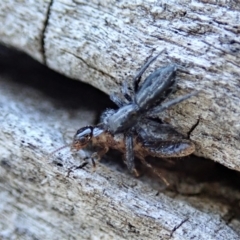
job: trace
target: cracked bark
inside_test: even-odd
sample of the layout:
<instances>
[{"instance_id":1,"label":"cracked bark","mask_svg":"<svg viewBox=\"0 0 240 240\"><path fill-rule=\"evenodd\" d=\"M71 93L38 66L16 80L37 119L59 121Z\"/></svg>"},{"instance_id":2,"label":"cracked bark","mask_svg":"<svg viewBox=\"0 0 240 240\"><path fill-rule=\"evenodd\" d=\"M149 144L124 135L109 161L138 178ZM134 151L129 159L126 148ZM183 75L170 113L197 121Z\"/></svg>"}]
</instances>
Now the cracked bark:
<instances>
[{"instance_id":1,"label":"cracked bark","mask_svg":"<svg viewBox=\"0 0 240 240\"><path fill-rule=\"evenodd\" d=\"M196 129L200 122L200 117L193 126L192 124L192 126L187 134L188 138L191 139L191 135L193 131L194 133L195 128Z\"/></svg>"},{"instance_id":2,"label":"cracked bark","mask_svg":"<svg viewBox=\"0 0 240 240\"><path fill-rule=\"evenodd\" d=\"M46 65L46 61L45 46L45 35L46 31L49 21L51 9L51 7L54 1L52 0L50 0L49 4L47 8L45 20L43 23L43 28L40 35L40 40L41 50L40 50L42 54L42 63Z\"/></svg>"},{"instance_id":3,"label":"cracked bark","mask_svg":"<svg viewBox=\"0 0 240 240\"><path fill-rule=\"evenodd\" d=\"M122 81L128 76L133 76L147 58L166 48L168 52L160 57L152 68L164 65L169 62L174 62L186 68L190 73L178 73L179 89L176 94L182 95L195 89L201 91L200 95L164 113L161 117L183 132L188 133L197 145L196 155L207 157L233 169L239 170L239 95L239 41L237 37L239 13L238 5L232 5L228 2L223 5L210 1L175 2L125 1L112 2L107 4L103 0L97 3L70 1L14 2L2 1L0 5L1 14L0 21L4 23L0 30L1 42L22 50L49 67L72 78L86 82L109 94L119 90ZM91 118L82 119L83 109L69 111L64 107L50 117L45 112L52 112L51 104L41 94L33 93L34 97L18 93L23 87L7 85L7 80L2 86L12 90L12 95L1 89L2 126L1 184L3 208L8 209L4 214L10 223L5 229L18 236L22 232L29 236L44 237L72 238L89 237L95 235L118 238L142 239L152 237L189 239L196 236L200 239L212 238L225 239L239 238L238 210L230 205L238 206L238 192L218 181L213 183L199 182L192 184L189 176L179 177L171 176L179 194L170 192L154 196L159 187L154 187L155 182L149 179L137 180L128 175L125 169L121 169L122 173L111 167L100 164L98 171L92 176L90 167L82 171L75 171L66 179L67 170L74 161L71 157L61 160L62 168L41 159L52 149L51 144L55 143L54 148L63 145L65 139L69 142L72 136L65 138L66 130L70 128L74 131L81 126L91 123ZM210 164L203 168L193 158L194 163L187 163L193 168L198 167L198 174L202 170L202 175L220 175ZM31 111L27 111L29 102L35 106L35 114L31 115ZM235 216L230 222L224 220L228 214ZM175 230L184 220L188 215L190 220ZM55 83L55 93L61 84ZM34 128L34 137L28 129ZM42 232L37 231L37 225L41 226ZM17 104L17 110L10 104ZM27 223L29 231L23 226ZM81 96L86 93L78 91ZM51 78L45 78L51 83Z\"/></svg>"}]
</instances>

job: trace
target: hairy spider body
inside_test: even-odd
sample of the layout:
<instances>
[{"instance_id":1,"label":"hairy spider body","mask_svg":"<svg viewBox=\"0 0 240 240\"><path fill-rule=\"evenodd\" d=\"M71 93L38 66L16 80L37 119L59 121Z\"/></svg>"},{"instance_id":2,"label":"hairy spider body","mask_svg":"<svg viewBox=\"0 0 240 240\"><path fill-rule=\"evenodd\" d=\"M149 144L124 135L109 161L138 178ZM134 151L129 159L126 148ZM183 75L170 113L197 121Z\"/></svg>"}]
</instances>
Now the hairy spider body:
<instances>
[{"instance_id":1,"label":"hairy spider body","mask_svg":"<svg viewBox=\"0 0 240 240\"><path fill-rule=\"evenodd\" d=\"M155 71L147 77L141 87L137 89L138 83L134 90L137 91L132 98L128 92L125 85L123 91L126 96L125 101L116 100L116 98L110 97L116 103L117 103L120 108L109 116L103 115L102 122L105 122L107 127L111 132L116 133L121 132L135 125L139 118L144 116L150 116L151 112L149 110L152 106L160 103L165 100L168 95L172 92L176 83L175 78L177 68L176 65L170 65L159 69ZM134 82L139 82L141 75L137 74L138 75L134 78ZM147 62L148 66L152 61L156 59L156 57Z\"/></svg>"}]
</instances>

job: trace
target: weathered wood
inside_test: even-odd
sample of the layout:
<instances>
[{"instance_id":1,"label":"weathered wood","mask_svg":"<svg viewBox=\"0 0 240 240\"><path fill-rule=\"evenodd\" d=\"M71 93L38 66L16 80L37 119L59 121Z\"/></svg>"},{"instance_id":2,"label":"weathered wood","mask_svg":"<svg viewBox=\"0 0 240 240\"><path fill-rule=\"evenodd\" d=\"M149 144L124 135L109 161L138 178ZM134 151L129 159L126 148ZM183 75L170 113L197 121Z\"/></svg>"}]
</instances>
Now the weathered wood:
<instances>
[{"instance_id":1,"label":"weathered wood","mask_svg":"<svg viewBox=\"0 0 240 240\"><path fill-rule=\"evenodd\" d=\"M157 192L162 187L159 182L149 177L135 179L127 173L126 169L116 163L106 162L100 164L93 174L91 166L73 171L67 178L68 168L81 163L81 156L72 157L68 149L48 158L50 151L71 141L73 132L78 128L92 122L95 114L94 110L89 110L89 104L81 97L85 94L93 95L92 99L98 111L102 96L97 96L81 86L64 83L54 74L43 74L43 68L37 69L29 62L24 59L13 58L17 63L21 60L26 63L25 74L23 69L9 69L8 73L15 73L0 78L0 196L1 200L0 207L1 216L0 221L0 239L7 239L13 238L22 239L66 239L86 239L90 238L115 239L238 239L240 222L237 217L239 191L222 183L193 182L187 177L174 175L173 182L179 192L185 192L179 195L176 191ZM210 176L217 174L207 166L201 170L206 177L210 170ZM193 160L195 168L201 171L199 164ZM69 94L77 96L69 102ZM27 82L31 86L23 85L21 81ZM55 84L49 86L49 82L55 80ZM76 100L79 105L71 107ZM171 175L166 175L167 179L171 181ZM15 82L10 81L15 77Z\"/></svg>"},{"instance_id":2,"label":"weathered wood","mask_svg":"<svg viewBox=\"0 0 240 240\"><path fill-rule=\"evenodd\" d=\"M25 0L27 1L9 1L5 0L0 2L0 19L1 23L0 34L0 42L4 43L13 47L18 48L27 53L39 61L43 62L43 54L44 50L42 45L43 41L48 11L50 6L51 0L37 1Z\"/></svg>"},{"instance_id":3,"label":"weathered wood","mask_svg":"<svg viewBox=\"0 0 240 240\"><path fill-rule=\"evenodd\" d=\"M0 20L3 24L0 29L0 42L18 48L55 70L73 78L89 83L107 93L119 91L121 83L127 76L132 76L147 58L166 48L166 52L157 60L152 69L174 61L187 69L190 73L179 73L179 90L176 94L183 94L196 89L201 91L199 95L165 112L161 117L184 132L188 132L192 126L198 123L190 135L197 145L196 155L207 157L233 169L239 170L240 138L239 75L239 6L227 1L223 3L211 1L168 1L164 2L142 1L8 1L2 0L0 4ZM210 189L206 195L209 199L204 196L188 197L167 192L158 196L152 182L135 180L125 172L121 173L110 166L100 165L96 173L92 174L91 169L76 171L67 179L67 170L76 160L66 154L61 159L63 166L59 167L50 160L44 158L50 150L71 140L67 133L69 129L74 132L78 127L92 123L91 112L86 117L84 108L69 110L52 101L47 97L25 86L12 84L1 79L0 94L0 128L1 176L0 180L1 196L1 237L6 239L10 236L36 238L64 239L71 238L83 239L98 236L107 239L111 238L118 239L126 238L137 239L161 238L166 239L239 239L239 229L238 210L230 209L239 199L238 192L218 183L205 186L201 182L197 188L194 184L194 191ZM203 169L204 174L209 169ZM35 81L35 74L31 81ZM186 188L191 188L189 183Z\"/></svg>"},{"instance_id":4,"label":"weathered wood","mask_svg":"<svg viewBox=\"0 0 240 240\"><path fill-rule=\"evenodd\" d=\"M165 2L149 1L100 1L96 2L88 1L70 1L14 2L2 1L1 6L1 19L4 23L0 33L2 42L19 48L39 60L46 63L49 67L68 76L88 83L107 93L119 90L119 85L128 75L132 76L148 57L166 47L167 53L161 56L155 66L160 66L169 62L175 62L189 70L189 74L179 74L181 94L197 89L201 91L198 96L168 111L160 116L183 131L188 132L196 124L195 128L191 133L191 137L197 144L196 154L217 161L230 168L240 170L239 157L240 153L239 120L240 116L239 99L240 94L239 85L240 76L239 43L239 19L240 15L238 5L231 2L218 3L214 1L180 1L169 1Z\"/></svg>"}]
</instances>

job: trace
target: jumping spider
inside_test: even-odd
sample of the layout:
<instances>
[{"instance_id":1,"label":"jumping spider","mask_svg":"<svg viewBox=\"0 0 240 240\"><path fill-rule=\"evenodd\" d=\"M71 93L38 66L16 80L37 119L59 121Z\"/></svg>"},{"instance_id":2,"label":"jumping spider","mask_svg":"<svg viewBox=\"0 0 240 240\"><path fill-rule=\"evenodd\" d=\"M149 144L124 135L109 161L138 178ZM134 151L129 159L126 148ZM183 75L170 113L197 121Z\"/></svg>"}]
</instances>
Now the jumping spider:
<instances>
[{"instance_id":1,"label":"jumping spider","mask_svg":"<svg viewBox=\"0 0 240 240\"><path fill-rule=\"evenodd\" d=\"M142 75L149 66L160 54L150 59L140 70L133 79L133 84L131 92L125 82L122 88L122 97L118 98L115 94L110 96L111 100L120 108L116 110L109 109L104 112L101 117L101 122L95 126L87 126L78 130L74 137L71 149L76 151L88 147L92 147L95 151L91 157L94 165L96 160L100 160L105 153L108 152L109 148L118 150L124 154L124 160L130 172L136 176L139 175L135 165L134 157L136 156L142 163L148 167L152 167L149 163L145 161L145 156L150 156L163 158L176 157L181 157L186 156L194 152L195 148L194 144L179 133L171 126L155 120L159 113L170 107L187 99L196 94L196 92L191 93L166 102L163 101L174 91L176 85L175 74L176 76L177 66L173 64L156 70L147 77L139 88L139 85ZM162 179L168 185L167 181L157 173Z\"/></svg>"}]
</instances>

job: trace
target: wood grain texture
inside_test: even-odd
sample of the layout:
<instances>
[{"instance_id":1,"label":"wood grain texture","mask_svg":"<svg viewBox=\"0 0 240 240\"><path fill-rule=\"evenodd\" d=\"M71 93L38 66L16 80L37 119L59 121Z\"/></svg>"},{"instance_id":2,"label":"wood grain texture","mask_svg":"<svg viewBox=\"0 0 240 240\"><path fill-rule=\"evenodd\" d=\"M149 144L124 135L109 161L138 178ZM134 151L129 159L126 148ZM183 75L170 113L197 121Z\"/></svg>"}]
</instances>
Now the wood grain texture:
<instances>
[{"instance_id":1,"label":"wood grain texture","mask_svg":"<svg viewBox=\"0 0 240 240\"><path fill-rule=\"evenodd\" d=\"M237 3L226 1L222 3L214 1L135 1L67 1L44 1L36 3L25 1L1 2L1 8L2 12L1 21L6 23L1 31L1 41L21 49L37 59L45 63L51 68L68 76L88 83L109 94L120 89L121 82L128 77L133 76L135 72L149 56L156 54L165 47L167 52L161 56L155 64L154 68L173 62L185 67L190 73L179 74L179 94L183 94L196 89L201 91L198 96L161 114L162 118L186 133L197 123L196 127L191 133L191 139L195 141L197 146L196 155L212 159L232 169L239 170L240 138L240 132L239 119L240 115L239 100L240 92L239 83L240 79L239 68L240 64L239 59L240 47L238 35L239 31L239 7ZM34 21L30 18L34 15ZM12 29L12 35L8 32Z\"/></svg>"},{"instance_id":2,"label":"wood grain texture","mask_svg":"<svg viewBox=\"0 0 240 240\"><path fill-rule=\"evenodd\" d=\"M218 175L218 180L195 183L186 175L180 177L170 174L169 178L176 185L177 190L157 194L159 189L159 183L149 178L134 179L127 173L126 169L110 163L101 164L93 175L91 167L71 173L70 178L66 177L69 167L78 163L80 158L73 158L68 151L49 159L45 156L55 148L71 141L72 135L79 127L92 123L99 107L89 110L86 99L75 102L80 106L68 110L64 94L59 93L60 100L55 102L53 95L59 92L59 85L55 82L50 93L41 90L41 83L38 90L27 86L38 78L45 82L51 83L55 76L48 77L35 72L30 64L26 63L31 78L28 85L13 83L3 75L0 80L0 157L1 239L15 238L42 239L47 236L51 239L84 239L98 237L104 239L147 239L151 238L172 239L238 239L240 235L239 212L239 188L234 188L234 183L239 183L239 178L231 171L227 181L222 174L211 168L211 164L201 168L199 163L192 158L193 165L201 176ZM177 63L189 72L178 72L179 83L176 96L187 93L196 89L200 91L199 95L163 113L160 117L175 126L184 133L189 132L192 126L196 125L190 136L197 146L196 155L212 159L228 167L239 171L240 137L240 98L240 80L239 5L233 1L72 1L12 1L2 0L0 4L0 22L4 23L0 29L0 41L4 44L20 49L50 68L67 76L90 84L106 93L119 92L123 80L130 79L148 58L165 48L166 51L153 65L149 71L172 62ZM16 65L10 72L15 73L19 82L27 78L16 71L19 65L24 65L25 60L12 58ZM86 95L95 103L99 104L101 98L91 98L89 94L76 88L79 92L71 93L82 97ZM226 184L231 176L235 176L230 185Z\"/></svg>"},{"instance_id":3,"label":"wood grain texture","mask_svg":"<svg viewBox=\"0 0 240 240\"><path fill-rule=\"evenodd\" d=\"M44 51L42 43L43 39L43 34L45 30L46 23L48 11L50 4L51 0L41 1L30 1L32 0L20 1L11 0L9 1L5 0L0 2L0 20L2 24L0 30L1 42L10 46L20 49L33 57L39 61L43 62L43 57Z\"/></svg>"},{"instance_id":4,"label":"wood grain texture","mask_svg":"<svg viewBox=\"0 0 240 240\"><path fill-rule=\"evenodd\" d=\"M193 162L191 169L196 168L198 173L203 177L215 175L222 177L218 180L202 181L191 179L189 174L181 175L161 170L168 180L177 188L159 193L164 184L147 175L137 179L133 178L122 165L115 161L113 156L106 157L104 162L99 163L95 173L90 165L83 169L75 170L68 175L69 168L79 165L82 161L84 155L72 156L68 148L50 157L48 153L62 145L71 142L73 133L80 127L92 122L103 96L90 91L83 86L67 83L52 73L48 73L41 67L37 70L32 64L22 59L26 63L25 70L21 69L14 74L11 70L0 77L0 200L0 239L138 239L238 239L240 234L240 224L238 211L239 189L225 183L224 174L215 171L209 164L201 166L201 161L189 159L189 163ZM82 97L84 93L92 97L97 109L92 109ZM49 84L50 78L60 85ZM71 94L77 97L71 99ZM78 104L73 105L76 99ZM239 182L239 178L234 181Z\"/></svg>"}]
</instances>

